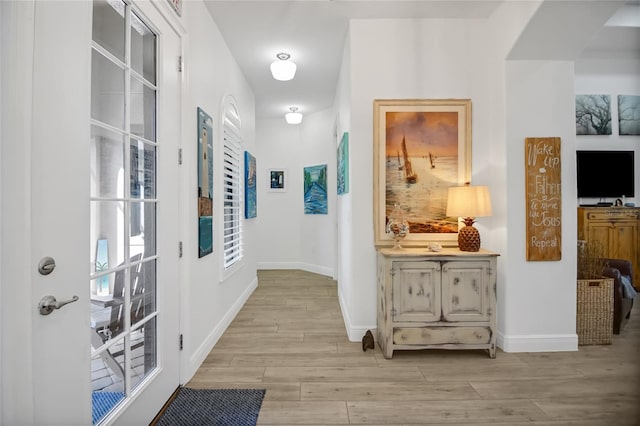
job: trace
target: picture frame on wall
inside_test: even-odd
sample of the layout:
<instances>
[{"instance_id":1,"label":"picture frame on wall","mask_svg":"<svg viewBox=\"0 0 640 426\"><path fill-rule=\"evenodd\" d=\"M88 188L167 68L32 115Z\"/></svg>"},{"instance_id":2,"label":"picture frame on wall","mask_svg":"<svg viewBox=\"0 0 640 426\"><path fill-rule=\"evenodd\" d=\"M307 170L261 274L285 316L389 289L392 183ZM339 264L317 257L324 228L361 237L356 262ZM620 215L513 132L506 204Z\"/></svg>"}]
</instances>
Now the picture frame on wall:
<instances>
[{"instance_id":1,"label":"picture frame on wall","mask_svg":"<svg viewBox=\"0 0 640 426\"><path fill-rule=\"evenodd\" d=\"M198 157L197 161L198 201L198 229L199 227L198 248L199 258L212 253L213 249L213 138L213 120L204 110L198 107L197 110L197 149Z\"/></svg>"},{"instance_id":2,"label":"picture frame on wall","mask_svg":"<svg viewBox=\"0 0 640 426\"><path fill-rule=\"evenodd\" d=\"M376 247L393 246L393 238L385 233L387 220L397 203L409 225L409 234L403 239L402 246L424 246L436 242L444 246L456 246L460 222L458 217L446 217L448 187L460 186L471 180L471 99L399 99L383 100L379 99L374 102L374 235Z\"/></svg>"},{"instance_id":3,"label":"picture frame on wall","mask_svg":"<svg viewBox=\"0 0 640 426\"><path fill-rule=\"evenodd\" d=\"M304 213L313 215L320 214L328 214L328 198L327 175L327 164L321 164L312 166L304 167L303 171L304 191Z\"/></svg>"},{"instance_id":4,"label":"picture frame on wall","mask_svg":"<svg viewBox=\"0 0 640 426\"><path fill-rule=\"evenodd\" d=\"M257 192L256 169L256 158L246 150L244 154L245 170L245 183L244 187L245 191L245 219L257 218Z\"/></svg>"},{"instance_id":5,"label":"picture frame on wall","mask_svg":"<svg viewBox=\"0 0 640 426\"><path fill-rule=\"evenodd\" d=\"M636 95L618 95L618 113L619 135L640 135L640 96Z\"/></svg>"},{"instance_id":6,"label":"picture frame on wall","mask_svg":"<svg viewBox=\"0 0 640 426\"><path fill-rule=\"evenodd\" d=\"M580 94L575 96L575 109L576 135L612 135L612 130L611 99L610 95L600 94Z\"/></svg>"},{"instance_id":7,"label":"picture frame on wall","mask_svg":"<svg viewBox=\"0 0 640 426\"><path fill-rule=\"evenodd\" d=\"M288 177L288 173L287 169L281 168L274 168L268 170L268 192L286 192L288 185L287 181Z\"/></svg>"},{"instance_id":8,"label":"picture frame on wall","mask_svg":"<svg viewBox=\"0 0 640 426\"><path fill-rule=\"evenodd\" d=\"M342 195L349 192L349 140L348 133L344 132L337 151L337 194Z\"/></svg>"}]
</instances>

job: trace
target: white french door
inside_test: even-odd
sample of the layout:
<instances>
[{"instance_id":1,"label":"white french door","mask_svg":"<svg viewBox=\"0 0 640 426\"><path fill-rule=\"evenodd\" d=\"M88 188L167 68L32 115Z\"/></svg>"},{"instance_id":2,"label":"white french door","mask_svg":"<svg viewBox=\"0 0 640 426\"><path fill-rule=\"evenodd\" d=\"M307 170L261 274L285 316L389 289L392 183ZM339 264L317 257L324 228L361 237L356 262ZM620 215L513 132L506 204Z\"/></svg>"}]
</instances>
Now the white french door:
<instances>
[{"instance_id":1,"label":"white french door","mask_svg":"<svg viewBox=\"0 0 640 426\"><path fill-rule=\"evenodd\" d=\"M179 383L179 275L178 271L179 177L177 154L180 137L181 84L177 67L182 41L153 2L125 2L120 0L64 1L35 1L34 6L33 105L30 155L32 300L35 306L42 297L52 295L60 302L79 299L43 316L35 307L31 316L33 359L34 424L147 424ZM44 257L51 257L56 265L52 273L43 276L36 268Z\"/></svg>"}]
</instances>

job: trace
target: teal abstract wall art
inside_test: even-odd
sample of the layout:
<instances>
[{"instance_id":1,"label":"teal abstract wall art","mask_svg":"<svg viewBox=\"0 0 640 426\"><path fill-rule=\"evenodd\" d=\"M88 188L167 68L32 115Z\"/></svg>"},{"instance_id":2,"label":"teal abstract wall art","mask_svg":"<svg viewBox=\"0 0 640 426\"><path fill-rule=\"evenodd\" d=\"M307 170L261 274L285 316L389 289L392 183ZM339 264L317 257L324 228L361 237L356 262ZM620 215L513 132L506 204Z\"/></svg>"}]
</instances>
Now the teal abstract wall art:
<instances>
[{"instance_id":1,"label":"teal abstract wall art","mask_svg":"<svg viewBox=\"0 0 640 426\"><path fill-rule=\"evenodd\" d=\"M245 151L244 162L245 160L245 218L255 218L257 215L257 202L256 179L256 158L247 151Z\"/></svg>"},{"instance_id":2,"label":"teal abstract wall art","mask_svg":"<svg viewBox=\"0 0 640 426\"><path fill-rule=\"evenodd\" d=\"M328 214L327 199L327 164L322 165L310 166L304 168L304 214Z\"/></svg>"},{"instance_id":3,"label":"teal abstract wall art","mask_svg":"<svg viewBox=\"0 0 640 426\"><path fill-rule=\"evenodd\" d=\"M348 133L344 131L337 153L337 194L340 195L345 194L349 192L349 142Z\"/></svg>"}]
</instances>

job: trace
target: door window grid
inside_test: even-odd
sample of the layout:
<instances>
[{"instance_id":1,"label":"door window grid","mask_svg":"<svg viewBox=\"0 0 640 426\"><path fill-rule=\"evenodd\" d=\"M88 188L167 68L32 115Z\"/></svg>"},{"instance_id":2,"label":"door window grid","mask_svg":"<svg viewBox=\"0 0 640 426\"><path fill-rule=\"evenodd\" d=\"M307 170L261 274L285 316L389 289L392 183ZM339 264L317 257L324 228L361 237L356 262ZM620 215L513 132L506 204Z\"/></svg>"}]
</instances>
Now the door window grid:
<instances>
[{"instance_id":1,"label":"door window grid","mask_svg":"<svg viewBox=\"0 0 640 426\"><path fill-rule=\"evenodd\" d=\"M102 216L97 213L99 204L116 203L116 235L118 242L110 249L117 251L111 264L98 268L97 261L92 265L90 276L94 292L98 281L109 282L111 287L121 286L121 305L114 309L117 294L112 294L111 306L105 310L110 313L111 320L107 320L108 325L99 330L92 330L92 376L96 376L94 366L104 358L109 358L106 367L117 375L122 375L118 391L106 393L120 395L112 403L111 408L132 392L132 381L136 387L157 364L155 333L156 315L155 295L156 267L155 235L147 235L140 241L134 241L148 227L155 233L156 177L156 151L155 132L157 108L156 66L157 50L156 37L134 12L131 6L115 0L109 0L109 5L124 18L124 38L125 64L96 41L95 32L92 44L93 58L97 56L123 70L124 103L116 107L122 108L123 129L95 118L93 106L97 95L92 88L92 128L108 130L122 139L124 146L115 197L102 197L93 191L91 195L92 213L92 242L98 241L96 230L102 229ZM146 77L131 68L132 60L131 53L132 25L138 30L143 27L147 32L143 37L152 38L151 43L146 43L145 58L139 66ZM132 80L140 91L134 95L147 99L142 104L143 115L150 116L149 124L143 119L142 129L132 129ZM120 314L122 332L117 338L111 339L110 330L114 324L114 314L117 310ZM142 367L133 359L132 354L140 346L144 346ZM94 425L108 413L97 410L94 391ZM94 7L105 7L105 1L95 0ZM151 45L152 67L146 66ZM92 81L96 81L95 61L92 70ZM92 175L100 174L100 165L96 165L96 170L92 170ZM100 153L96 153L94 163L101 163ZM96 324L98 315L92 313L92 324ZM101 150L101 140L97 139L96 150ZM94 262L97 253L92 252L90 262ZM145 250L150 242L154 250ZM117 8L118 3L124 5L122 9ZM100 341L100 332L105 340ZM145 77L152 78L153 82L148 81ZM136 217L138 222L131 226ZM106 246L98 244L94 248Z\"/></svg>"}]
</instances>

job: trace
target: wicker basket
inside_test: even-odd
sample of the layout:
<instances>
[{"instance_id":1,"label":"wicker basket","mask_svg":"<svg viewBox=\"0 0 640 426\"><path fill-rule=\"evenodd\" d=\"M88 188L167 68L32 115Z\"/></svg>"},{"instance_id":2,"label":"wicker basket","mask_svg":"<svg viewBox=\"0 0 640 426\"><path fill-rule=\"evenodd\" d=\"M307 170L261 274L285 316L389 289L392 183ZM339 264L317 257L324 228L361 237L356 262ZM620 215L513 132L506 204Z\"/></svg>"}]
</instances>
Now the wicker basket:
<instances>
[{"instance_id":1,"label":"wicker basket","mask_svg":"<svg viewBox=\"0 0 640 426\"><path fill-rule=\"evenodd\" d=\"M614 281L610 278L604 278L602 279L589 279L577 280L577 321L576 326L579 345L612 344L613 320L613 295Z\"/></svg>"}]
</instances>

